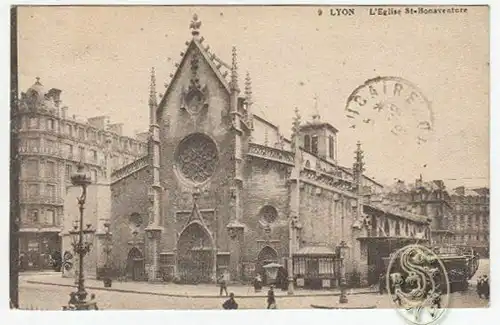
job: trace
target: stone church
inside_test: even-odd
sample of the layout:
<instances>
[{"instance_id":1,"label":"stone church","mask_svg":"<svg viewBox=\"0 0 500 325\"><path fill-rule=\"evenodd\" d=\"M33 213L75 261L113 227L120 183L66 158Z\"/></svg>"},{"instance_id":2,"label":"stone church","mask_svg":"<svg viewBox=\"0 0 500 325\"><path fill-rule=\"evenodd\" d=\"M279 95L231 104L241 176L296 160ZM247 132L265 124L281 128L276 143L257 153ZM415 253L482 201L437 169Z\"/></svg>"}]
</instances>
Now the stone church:
<instances>
[{"instance_id":1,"label":"stone church","mask_svg":"<svg viewBox=\"0 0 500 325\"><path fill-rule=\"evenodd\" d=\"M211 52L200 32L201 23L195 15L191 24L191 38L161 99L157 101L154 68L152 72L149 104L150 120L150 137L147 155L114 172L110 180L111 198L110 227L113 234L111 260L116 272L134 280L171 280L183 283L213 282L222 270L228 270L232 281L252 279L266 264L274 262L286 267L291 256L293 261L293 275L299 286L316 281L323 287L333 286L339 274L334 261L339 255L337 248L342 241L347 243L347 252L344 258L347 274L356 274L366 283L370 267L380 266L381 261L370 261L371 238L413 239L421 231L426 238L429 221L425 218L377 199L383 186L363 174L363 154L359 144L351 168L337 164L337 129L316 115L309 121L302 121L296 111L291 140L283 138L276 125L254 113L250 74L242 78L237 63L237 53L234 47L230 65ZM382 255L371 251L372 259Z\"/></svg>"}]
</instances>

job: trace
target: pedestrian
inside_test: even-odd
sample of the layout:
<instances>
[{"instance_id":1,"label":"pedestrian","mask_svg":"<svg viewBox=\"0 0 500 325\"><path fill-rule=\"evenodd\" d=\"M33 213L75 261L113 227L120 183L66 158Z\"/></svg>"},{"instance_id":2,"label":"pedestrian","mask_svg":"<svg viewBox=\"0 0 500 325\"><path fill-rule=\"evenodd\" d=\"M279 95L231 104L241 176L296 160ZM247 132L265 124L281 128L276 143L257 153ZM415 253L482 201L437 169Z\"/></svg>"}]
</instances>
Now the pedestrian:
<instances>
[{"instance_id":1,"label":"pedestrian","mask_svg":"<svg viewBox=\"0 0 500 325\"><path fill-rule=\"evenodd\" d=\"M267 309L277 309L274 291L274 287L275 286L271 285L267 295Z\"/></svg>"},{"instance_id":2,"label":"pedestrian","mask_svg":"<svg viewBox=\"0 0 500 325\"><path fill-rule=\"evenodd\" d=\"M223 309L227 310L234 309L238 309L238 305L235 300L234 297L234 293L231 292L229 295L229 299L228 299L222 304Z\"/></svg>"},{"instance_id":3,"label":"pedestrian","mask_svg":"<svg viewBox=\"0 0 500 325\"><path fill-rule=\"evenodd\" d=\"M224 290L226 296L228 296L227 285L227 273L226 271L222 271L224 272L220 275L218 280L220 289L220 294L219 294L221 297Z\"/></svg>"},{"instance_id":4,"label":"pedestrian","mask_svg":"<svg viewBox=\"0 0 500 325\"><path fill-rule=\"evenodd\" d=\"M256 274L254 281L254 291L256 292L260 292L262 288L262 279L259 273Z\"/></svg>"},{"instance_id":5,"label":"pedestrian","mask_svg":"<svg viewBox=\"0 0 500 325\"><path fill-rule=\"evenodd\" d=\"M489 279L487 275L485 275L483 279L483 293L485 297L485 299L489 300L490 292Z\"/></svg>"},{"instance_id":6,"label":"pedestrian","mask_svg":"<svg viewBox=\"0 0 500 325\"><path fill-rule=\"evenodd\" d=\"M379 293L381 296L384 292L386 288L385 287L385 277L384 273L381 273L379 276Z\"/></svg>"}]
</instances>

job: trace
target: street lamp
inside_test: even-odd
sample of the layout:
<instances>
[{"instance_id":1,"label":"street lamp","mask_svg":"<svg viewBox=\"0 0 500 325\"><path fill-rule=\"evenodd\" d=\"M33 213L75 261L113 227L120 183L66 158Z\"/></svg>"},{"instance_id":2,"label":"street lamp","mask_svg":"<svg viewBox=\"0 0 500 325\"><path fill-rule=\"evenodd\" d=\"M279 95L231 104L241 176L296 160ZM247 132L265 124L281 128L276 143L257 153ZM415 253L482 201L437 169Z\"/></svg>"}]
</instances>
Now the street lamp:
<instances>
[{"instance_id":1,"label":"street lamp","mask_svg":"<svg viewBox=\"0 0 500 325\"><path fill-rule=\"evenodd\" d=\"M300 227L299 222L298 216L294 216L290 219L289 226L289 254L287 266L288 280L288 295L293 295L294 293L294 287L293 264L293 250L295 243L295 231Z\"/></svg>"},{"instance_id":2,"label":"street lamp","mask_svg":"<svg viewBox=\"0 0 500 325\"><path fill-rule=\"evenodd\" d=\"M344 304L348 302L347 296L346 293L346 282L345 261L344 262L345 258L346 251L348 247L346 242L343 239L337 247L337 254L340 260L340 283L341 293L339 298L339 302L340 304Z\"/></svg>"},{"instance_id":3,"label":"street lamp","mask_svg":"<svg viewBox=\"0 0 500 325\"><path fill-rule=\"evenodd\" d=\"M106 287L110 287L111 285L111 268L109 264L109 258L112 250L111 246L112 234L110 230L110 225L109 221L107 221L103 224L104 228L104 244L103 251L105 254L104 276L104 286Z\"/></svg>"},{"instance_id":4,"label":"street lamp","mask_svg":"<svg viewBox=\"0 0 500 325\"><path fill-rule=\"evenodd\" d=\"M82 163L80 163L77 168L77 172L71 176L71 181L73 185L82 187L82 192L81 196L77 198L78 202L80 215L79 218L79 223L75 223L74 227L70 232L73 248L75 252L79 257L78 289L76 293L77 301L75 304L77 310L82 310L89 309L89 306L86 302L87 293L85 289L83 267L84 256L90 251L94 238L95 230L91 228L91 224L87 224L84 229L83 217L85 201L86 201L87 188L91 183L90 177L84 171L84 167Z\"/></svg>"}]
</instances>

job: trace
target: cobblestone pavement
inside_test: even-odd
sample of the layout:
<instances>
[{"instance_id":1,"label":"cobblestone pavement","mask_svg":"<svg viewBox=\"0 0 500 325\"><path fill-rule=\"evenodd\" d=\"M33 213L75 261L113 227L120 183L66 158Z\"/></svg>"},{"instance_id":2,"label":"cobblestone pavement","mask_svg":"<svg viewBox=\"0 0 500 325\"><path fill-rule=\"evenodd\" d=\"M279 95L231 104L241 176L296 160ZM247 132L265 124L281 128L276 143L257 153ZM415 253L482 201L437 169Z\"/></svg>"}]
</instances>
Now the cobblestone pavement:
<instances>
[{"instance_id":1,"label":"cobblestone pavement","mask_svg":"<svg viewBox=\"0 0 500 325\"><path fill-rule=\"evenodd\" d=\"M221 297L208 297L202 298L161 296L150 294L127 293L111 291L90 290L88 291L96 294L99 307L103 309L188 309L221 309L221 305L225 299ZM29 275L20 277L20 302L21 308L35 307L41 309L58 310L67 303L72 288L59 286L27 283L27 279L33 278ZM483 308L489 306L487 301L478 297L475 288L476 278L481 275L489 273L489 260L483 259L475 276L471 279L469 290L462 292L456 292L451 295L450 303L452 308ZM277 297L278 309L296 309L311 308L311 305L336 305L339 296L289 296L278 291L282 296ZM349 301L349 306L376 306L376 308L393 308L388 296L375 294L358 294L356 295L348 295ZM238 296L237 290L231 290L236 292L236 298L240 309L261 309L266 307L265 297L246 297ZM208 287L218 291L215 286ZM193 285L182 290L185 291ZM248 288L243 290L249 292Z\"/></svg>"},{"instance_id":2,"label":"cobblestone pavement","mask_svg":"<svg viewBox=\"0 0 500 325\"><path fill-rule=\"evenodd\" d=\"M90 291L96 294L97 301L100 309L138 309L143 310L150 309L220 309L225 298L198 298L174 297L107 291ZM35 307L39 309L58 310L67 303L71 288L58 286L21 283L20 290L20 304L22 309ZM277 297L278 309L296 309L311 308L311 304L320 305L334 305L339 299L335 296L317 296L313 297ZM487 307L488 304L486 300L478 298L476 292L472 288L464 293L453 293L451 299L451 306L456 308ZM375 294L358 295L348 296L350 306L367 306L372 305L378 308L392 308L388 296ZM236 297L240 309L261 309L266 307L265 298L242 298Z\"/></svg>"}]
</instances>

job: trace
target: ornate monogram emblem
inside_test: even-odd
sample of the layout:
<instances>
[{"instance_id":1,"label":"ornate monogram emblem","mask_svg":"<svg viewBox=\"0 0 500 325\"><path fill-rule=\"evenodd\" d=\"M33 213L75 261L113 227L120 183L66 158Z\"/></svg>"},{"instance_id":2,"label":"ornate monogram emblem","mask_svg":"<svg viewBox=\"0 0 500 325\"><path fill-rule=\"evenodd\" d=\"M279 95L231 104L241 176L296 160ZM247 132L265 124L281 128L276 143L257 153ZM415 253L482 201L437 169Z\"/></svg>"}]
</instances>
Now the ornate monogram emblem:
<instances>
[{"instance_id":1,"label":"ornate monogram emblem","mask_svg":"<svg viewBox=\"0 0 500 325\"><path fill-rule=\"evenodd\" d=\"M407 322L418 325L427 325L436 322L444 313L449 304L450 287L447 272L443 263L434 252L425 246L417 245L408 245L392 255L389 263L386 276L387 290L393 302Z\"/></svg>"},{"instance_id":2,"label":"ornate monogram emblem","mask_svg":"<svg viewBox=\"0 0 500 325\"><path fill-rule=\"evenodd\" d=\"M218 151L214 142L207 136L203 134L197 133L188 136L181 141L178 147L176 157L177 169L183 177L195 183L202 183L212 176L215 171L218 160Z\"/></svg>"}]
</instances>

